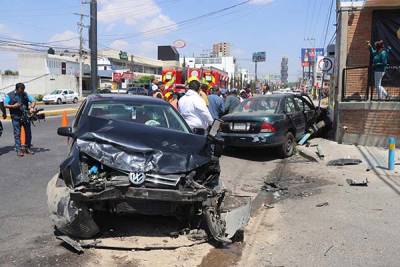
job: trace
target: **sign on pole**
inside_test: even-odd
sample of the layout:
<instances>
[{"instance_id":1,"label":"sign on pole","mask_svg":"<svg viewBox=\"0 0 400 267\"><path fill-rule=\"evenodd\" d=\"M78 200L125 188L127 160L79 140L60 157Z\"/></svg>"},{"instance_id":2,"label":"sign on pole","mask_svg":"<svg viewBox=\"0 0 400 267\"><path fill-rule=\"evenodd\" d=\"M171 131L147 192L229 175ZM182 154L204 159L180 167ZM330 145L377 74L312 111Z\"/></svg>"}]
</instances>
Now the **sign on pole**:
<instances>
[{"instance_id":1,"label":"sign on pole","mask_svg":"<svg viewBox=\"0 0 400 267\"><path fill-rule=\"evenodd\" d=\"M318 68L321 69L322 72L326 74L333 74L333 70L334 60L332 57L323 57L318 63Z\"/></svg>"},{"instance_id":2,"label":"sign on pole","mask_svg":"<svg viewBox=\"0 0 400 267\"><path fill-rule=\"evenodd\" d=\"M265 62L266 60L266 52L255 52L254 54L253 52L252 61L255 62Z\"/></svg>"}]
</instances>

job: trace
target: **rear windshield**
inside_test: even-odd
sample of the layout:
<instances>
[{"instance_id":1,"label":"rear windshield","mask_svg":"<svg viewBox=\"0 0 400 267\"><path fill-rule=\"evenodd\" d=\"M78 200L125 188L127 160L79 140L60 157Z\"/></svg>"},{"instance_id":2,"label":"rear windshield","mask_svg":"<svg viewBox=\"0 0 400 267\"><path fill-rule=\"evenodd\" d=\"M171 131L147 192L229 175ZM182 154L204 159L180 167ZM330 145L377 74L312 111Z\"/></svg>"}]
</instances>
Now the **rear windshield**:
<instances>
[{"instance_id":1,"label":"rear windshield","mask_svg":"<svg viewBox=\"0 0 400 267\"><path fill-rule=\"evenodd\" d=\"M166 128L189 133L189 130L183 120L171 106L167 105L146 104L130 102L118 102L110 100L108 101L101 101L93 102L90 107L88 112L88 116L114 120L120 120L142 124L149 126Z\"/></svg>"},{"instance_id":2,"label":"rear windshield","mask_svg":"<svg viewBox=\"0 0 400 267\"><path fill-rule=\"evenodd\" d=\"M279 105L280 99L281 98L272 97L268 97L270 98L253 98L247 99L241 103L240 104L235 110L235 112L258 112L275 113Z\"/></svg>"}]
</instances>

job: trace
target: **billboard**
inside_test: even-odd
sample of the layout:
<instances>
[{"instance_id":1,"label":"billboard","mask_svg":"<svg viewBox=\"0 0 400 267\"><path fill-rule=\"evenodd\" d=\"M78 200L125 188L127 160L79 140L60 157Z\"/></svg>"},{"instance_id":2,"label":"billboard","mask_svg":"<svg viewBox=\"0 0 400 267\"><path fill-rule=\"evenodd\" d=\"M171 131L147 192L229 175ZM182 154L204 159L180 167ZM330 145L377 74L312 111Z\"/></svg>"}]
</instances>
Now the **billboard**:
<instances>
[{"instance_id":1,"label":"billboard","mask_svg":"<svg viewBox=\"0 0 400 267\"><path fill-rule=\"evenodd\" d=\"M252 61L255 62L265 62L266 60L266 52L254 52L252 57Z\"/></svg>"},{"instance_id":2,"label":"billboard","mask_svg":"<svg viewBox=\"0 0 400 267\"><path fill-rule=\"evenodd\" d=\"M301 51L301 58L302 66L304 67L308 67L310 64L310 62L314 64L318 56L324 56L324 48L302 48Z\"/></svg>"}]
</instances>

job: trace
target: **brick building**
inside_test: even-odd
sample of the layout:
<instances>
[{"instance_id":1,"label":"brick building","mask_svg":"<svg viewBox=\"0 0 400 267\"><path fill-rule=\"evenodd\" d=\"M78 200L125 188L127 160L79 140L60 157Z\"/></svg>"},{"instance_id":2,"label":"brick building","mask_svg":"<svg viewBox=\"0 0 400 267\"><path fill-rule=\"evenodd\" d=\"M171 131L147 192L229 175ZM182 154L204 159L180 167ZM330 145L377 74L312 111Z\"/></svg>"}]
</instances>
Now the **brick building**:
<instances>
[{"instance_id":1,"label":"brick building","mask_svg":"<svg viewBox=\"0 0 400 267\"><path fill-rule=\"evenodd\" d=\"M394 76L394 71L400 72L400 66L395 61L389 68L392 73L385 76L383 85L391 96L389 100L382 101L378 100L376 91L374 87L373 76L370 59L370 54L366 42L370 40L373 42L382 39L382 33L376 30L380 17L400 17L400 0L366 0L364 1L338 1L337 9L338 13L336 47L336 70L335 74L336 80L334 102L335 112L334 117L336 134L336 138L340 142L365 145L380 146L386 145L388 136L396 136L398 144L400 144L400 86L394 85L400 81ZM396 41L400 42L400 25L391 22L383 25L389 29L386 34L390 35L386 42ZM397 45L392 42L392 46Z\"/></svg>"}]
</instances>

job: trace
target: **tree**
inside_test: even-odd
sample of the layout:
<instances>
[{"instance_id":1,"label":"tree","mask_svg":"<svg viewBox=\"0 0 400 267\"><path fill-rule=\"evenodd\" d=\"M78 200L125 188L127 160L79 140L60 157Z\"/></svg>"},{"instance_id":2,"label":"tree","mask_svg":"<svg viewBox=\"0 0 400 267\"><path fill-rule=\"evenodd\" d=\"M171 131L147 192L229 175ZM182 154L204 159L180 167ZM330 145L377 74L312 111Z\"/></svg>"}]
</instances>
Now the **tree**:
<instances>
[{"instance_id":1,"label":"tree","mask_svg":"<svg viewBox=\"0 0 400 267\"><path fill-rule=\"evenodd\" d=\"M150 83L151 80L155 78L154 77L153 75L149 76L141 76L138 80L139 83L144 83L142 84Z\"/></svg>"},{"instance_id":2,"label":"tree","mask_svg":"<svg viewBox=\"0 0 400 267\"><path fill-rule=\"evenodd\" d=\"M50 54L54 55L55 54L55 50L54 49L50 47L48 50L48 54Z\"/></svg>"}]
</instances>

